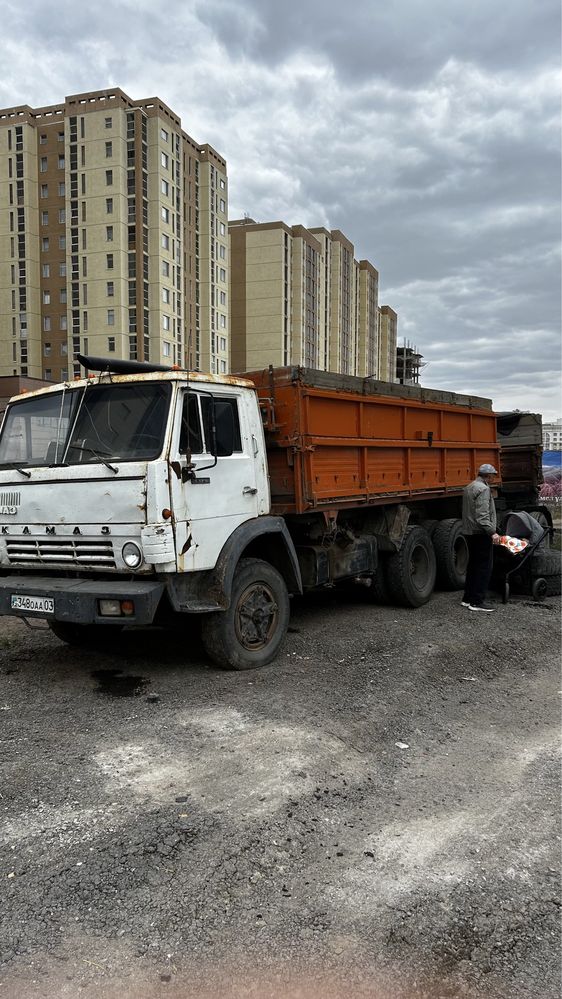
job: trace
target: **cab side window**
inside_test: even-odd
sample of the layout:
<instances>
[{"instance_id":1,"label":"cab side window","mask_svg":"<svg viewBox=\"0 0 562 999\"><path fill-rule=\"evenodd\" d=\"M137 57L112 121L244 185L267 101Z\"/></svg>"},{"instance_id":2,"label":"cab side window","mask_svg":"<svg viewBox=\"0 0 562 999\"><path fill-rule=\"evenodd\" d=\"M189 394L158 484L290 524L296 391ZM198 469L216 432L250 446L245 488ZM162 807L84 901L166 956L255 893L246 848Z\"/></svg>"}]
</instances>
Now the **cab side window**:
<instances>
[{"instance_id":1,"label":"cab side window","mask_svg":"<svg viewBox=\"0 0 562 999\"><path fill-rule=\"evenodd\" d=\"M185 455L188 451L193 455L212 452L212 436L211 423L212 401L210 396L189 393L184 396L180 437L180 453ZM232 452L223 445L223 431L228 423L229 434L224 437L233 440L233 452L243 452L237 400L232 397L214 397L217 457L228 455Z\"/></svg>"},{"instance_id":2,"label":"cab side window","mask_svg":"<svg viewBox=\"0 0 562 999\"><path fill-rule=\"evenodd\" d=\"M188 451L192 454L201 454L204 450L200 415L199 411L198 396L189 393L184 396L180 437L180 453L185 455Z\"/></svg>"},{"instance_id":3,"label":"cab side window","mask_svg":"<svg viewBox=\"0 0 562 999\"><path fill-rule=\"evenodd\" d=\"M215 411L217 456L223 456L232 453L222 445L222 430L226 423L231 423L233 446L233 452L243 452L242 444L237 399L232 397L217 397L215 399ZM207 451L210 452L212 447L211 420L211 399L207 396L201 396L201 406Z\"/></svg>"}]
</instances>

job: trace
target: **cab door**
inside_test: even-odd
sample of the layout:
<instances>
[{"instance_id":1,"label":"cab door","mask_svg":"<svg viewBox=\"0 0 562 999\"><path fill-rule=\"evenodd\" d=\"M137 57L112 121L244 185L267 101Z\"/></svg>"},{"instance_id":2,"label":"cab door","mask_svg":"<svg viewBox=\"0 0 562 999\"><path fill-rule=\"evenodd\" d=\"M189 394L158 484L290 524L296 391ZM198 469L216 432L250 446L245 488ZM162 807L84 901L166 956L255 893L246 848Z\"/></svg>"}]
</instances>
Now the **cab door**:
<instances>
[{"instance_id":1,"label":"cab door","mask_svg":"<svg viewBox=\"0 0 562 999\"><path fill-rule=\"evenodd\" d=\"M179 394L174 447L177 453L171 455L171 495L175 524L179 571L192 571L213 568L225 542L239 525L268 511L268 494L264 495L265 463L262 440L258 440L253 432L248 394L230 386L220 385L212 393L198 387L186 389ZM213 435L213 414L216 430Z\"/></svg>"}]
</instances>

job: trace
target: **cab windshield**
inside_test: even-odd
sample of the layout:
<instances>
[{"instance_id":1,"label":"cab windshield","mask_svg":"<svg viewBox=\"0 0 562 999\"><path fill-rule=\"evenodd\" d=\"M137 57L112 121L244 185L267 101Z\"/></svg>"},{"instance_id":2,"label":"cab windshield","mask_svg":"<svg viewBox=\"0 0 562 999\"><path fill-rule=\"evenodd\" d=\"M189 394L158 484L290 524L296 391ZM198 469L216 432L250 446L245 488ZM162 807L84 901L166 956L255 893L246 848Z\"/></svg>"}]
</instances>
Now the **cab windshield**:
<instances>
[{"instance_id":1,"label":"cab windshield","mask_svg":"<svg viewBox=\"0 0 562 999\"><path fill-rule=\"evenodd\" d=\"M92 463L119 461L147 460L158 457L162 451L171 391L170 383L143 382L126 384L90 384L84 388L67 390L16 402L8 409L0 438L0 468Z\"/></svg>"}]
</instances>

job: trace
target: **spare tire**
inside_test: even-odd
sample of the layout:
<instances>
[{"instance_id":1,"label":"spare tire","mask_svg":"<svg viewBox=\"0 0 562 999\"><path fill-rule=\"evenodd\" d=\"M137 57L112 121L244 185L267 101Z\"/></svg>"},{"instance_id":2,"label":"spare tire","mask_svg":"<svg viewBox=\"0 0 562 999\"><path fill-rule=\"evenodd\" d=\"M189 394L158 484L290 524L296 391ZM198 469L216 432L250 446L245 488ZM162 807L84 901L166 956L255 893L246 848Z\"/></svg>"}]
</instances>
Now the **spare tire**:
<instances>
[{"instance_id":1,"label":"spare tire","mask_svg":"<svg viewBox=\"0 0 562 999\"><path fill-rule=\"evenodd\" d=\"M387 578L390 594L394 602L404 606L419 607L428 601L434 588L436 575L436 556L431 540L426 530L418 526L409 526L406 531L400 549L387 558Z\"/></svg>"},{"instance_id":2,"label":"spare tire","mask_svg":"<svg viewBox=\"0 0 562 999\"><path fill-rule=\"evenodd\" d=\"M447 519L440 522L435 529L432 539L436 555L437 569L437 584L445 590L459 590L464 589L469 555L466 539L462 532L462 521L458 519Z\"/></svg>"}]
</instances>

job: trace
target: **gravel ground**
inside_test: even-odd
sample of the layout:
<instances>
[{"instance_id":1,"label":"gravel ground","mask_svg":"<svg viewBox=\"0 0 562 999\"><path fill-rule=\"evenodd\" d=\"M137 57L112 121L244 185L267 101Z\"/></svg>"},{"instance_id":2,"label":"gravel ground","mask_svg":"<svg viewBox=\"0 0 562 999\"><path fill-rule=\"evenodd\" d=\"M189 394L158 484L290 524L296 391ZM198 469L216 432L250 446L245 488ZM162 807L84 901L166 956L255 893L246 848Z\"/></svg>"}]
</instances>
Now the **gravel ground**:
<instances>
[{"instance_id":1,"label":"gravel ground","mask_svg":"<svg viewBox=\"0 0 562 999\"><path fill-rule=\"evenodd\" d=\"M303 999L462 997L551 999L560 995L559 600L540 605L521 597L485 616L461 609L459 594L438 594L420 610L375 607L359 595L330 593L294 604L289 638L278 661L259 673L225 673L208 666L194 638L166 642L163 634L130 634L110 655L73 652L45 631L29 631L19 620L0 620L0 999L75 998L116 999L260 997Z\"/></svg>"}]
</instances>

